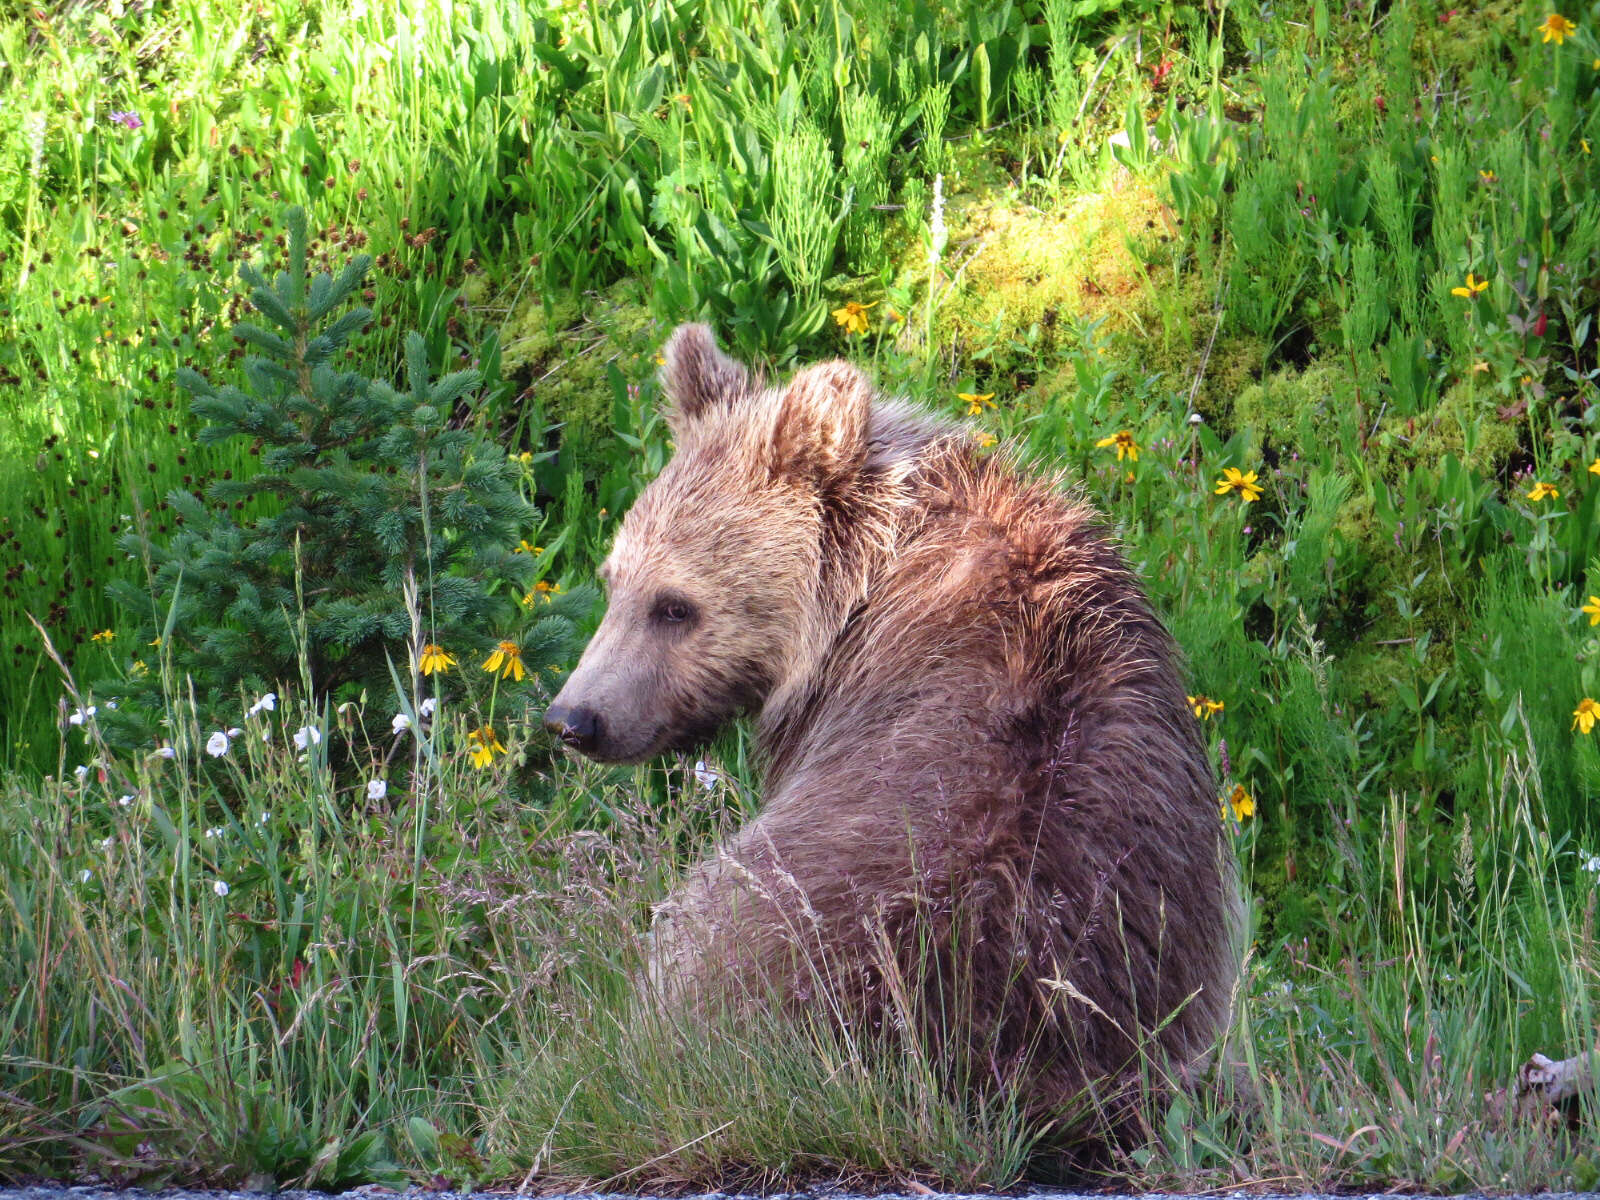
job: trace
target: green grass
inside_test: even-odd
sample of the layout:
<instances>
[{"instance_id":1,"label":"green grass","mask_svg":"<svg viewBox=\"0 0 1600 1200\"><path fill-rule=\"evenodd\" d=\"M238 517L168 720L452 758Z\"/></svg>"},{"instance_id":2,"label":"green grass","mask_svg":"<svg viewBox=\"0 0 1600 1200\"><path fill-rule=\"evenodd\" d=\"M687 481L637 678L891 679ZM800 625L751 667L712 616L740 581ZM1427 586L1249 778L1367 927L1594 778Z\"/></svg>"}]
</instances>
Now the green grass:
<instances>
[{"instance_id":1,"label":"green grass","mask_svg":"<svg viewBox=\"0 0 1600 1200\"><path fill-rule=\"evenodd\" d=\"M314 214L318 262L377 257L356 367L398 380L402 332L421 329L435 374L475 365L486 381L452 416L520 454L545 516L540 576L570 589L589 579L615 520L669 453L654 407L653 354L673 322L709 318L739 355L777 370L834 353L1078 479L1109 515L1190 657L1223 787L1244 786L1256 807L1239 832L1255 934L1232 1054L1259 1100L1249 1120L1206 1091L1149 1117L1148 1143L1114 1165L1147 1185L1480 1186L1596 1181L1592 1129L1571 1141L1486 1120L1480 1098L1534 1050L1574 1053L1593 1031L1597 738L1573 719L1600 682L1588 597L1600 592L1600 363L1593 317L1600 283L1600 10L1570 9L1575 34L1543 41L1547 9L1524 3L1368 7L1038 3L925 9L868 1L634 0L604 7L192 3L53 7L0 15L0 314L0 575L0 868L0 1069L0 1171L336 1183L410 1173L742 1185L810 1176L998 1187L1021 1173L1040 1134L1012 1106L955 1105L913 1057L839 1056L823 1034L773 1024L697 1045L691 1031L629 1023L622 983L649 905L718 826L677 765L623 778L558 762L537 730L503 729L511 754L481 774L463 764L482 689L454 690L426 755L389 736L389 699L315 696L286 680L270 748L246 737L215 762L175 680L177 760L111 753L65 713L118 698L118 680L151 655L104 587L143 576L122 538L176 529L167 494L256 470L248 444L202 445L176 371L239 372L240 263L273 258L290 203ZM283 739L305 723L341 728L338 754L299 763ZM719 747L738 789L755 787L740 738ZM1227 469L1255 473L1260 499L1216 492ZM80 690L59 707L62 676L31 621L39 620ZM601 1094L593 1081L631 1061L637 1089ZM829 313L866 305L868 332L850 335ZM388 795L369 801L361 768L381 769Z\"/></svg>"}]
</instances>

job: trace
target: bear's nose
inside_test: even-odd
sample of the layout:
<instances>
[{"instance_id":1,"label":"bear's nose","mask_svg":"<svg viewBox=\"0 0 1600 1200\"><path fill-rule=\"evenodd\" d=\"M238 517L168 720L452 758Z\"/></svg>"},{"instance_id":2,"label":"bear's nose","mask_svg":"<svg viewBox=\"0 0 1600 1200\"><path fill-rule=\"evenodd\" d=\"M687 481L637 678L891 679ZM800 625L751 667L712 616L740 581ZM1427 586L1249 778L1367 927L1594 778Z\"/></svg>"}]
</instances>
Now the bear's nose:
<instances>
[{"instance_id":1,"label":"bear's nose","mask_svg":"<svg viewBox=\"0 0 1600 1200\"><path fill-rule=\"evenodd\" d=\"M599 715L591 708L582 704L571 706L553 704L544 715L544 727L552 734L558 737L567 745L583 753L588 753L594 750L599 741L601 726Z\"/></svg>"}]
</instances>

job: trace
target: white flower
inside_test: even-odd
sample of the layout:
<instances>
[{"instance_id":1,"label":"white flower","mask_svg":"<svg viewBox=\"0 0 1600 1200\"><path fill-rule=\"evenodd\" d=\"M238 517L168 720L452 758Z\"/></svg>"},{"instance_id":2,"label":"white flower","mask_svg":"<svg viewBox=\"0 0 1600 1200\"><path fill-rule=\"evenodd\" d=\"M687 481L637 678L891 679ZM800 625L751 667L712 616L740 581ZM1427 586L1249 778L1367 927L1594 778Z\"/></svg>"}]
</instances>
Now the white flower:
<instances>
[{"instance_id":1,"label":"white flower","mask_svg":"<svg viewBox=\"0 0 1600 1200\"><path fill-rule=\"evenodd\" d=\"M315 726L307 725L297 730L292 737L297 749L305 750L310 746L319 744L322 739L321 733Z\"/></svg>"},{"instance_id":2,"label":"white flower","mask_svg":"<svg viewBox=\"0 0 1600 1200\"><path fill-rule=\"evenodd\" d=\"M356 709L356 704L352 701L347 701L337 706L337 713L341 716L347 715Z\"/></svg>"},{"instance_id":3,"label":"white flower","mask_svg":"<svg viewBox=\"0 0 1600 1200\"><path fill-rule=\"evenodd\" d=\"M1581 858L1580 866L1583 871L1596 875L1600 875L1600 854L1589 854L1585 852L1580 852Z\"/></svg>"},{"instance_id":4,"label":"white flower","mask_svg":"<svg viewBox=\"0 0 1600 1200\"><path fill-rule=\"evenodd\" d=\"M709 767L703 759L696 762L693 773L697 785L706 790L710 790L716 787L720 780L720 775Z\"/></svg>"},{"instance_id":5,"label":"white flower","mask_svg":"<svg viewBox=\"0 0 1600 1200\"><path fill-rule=\"evenodd\" d=\"M118 797L117 802L120 807L129 807L133 802L136 797L132 794L125 794Z\"/></svg>"},{"instance_id":6,"label":"white flower","mask_svg":"<svg viewBox=\"0 0 1600 1200\"><path fill-rule=\"evenodd\" d=\"M227 735L230 739L239 737L244 731L238 727L231 727L226 731Z\"/></svg>"},{"instance_id":7,"label":"white flower","mask_svg":"<svg viewBox=\"0 0 1600 1200\"><path fill-rule=\"evenodd\" d=\"M213 840L221 835L223 831L220 827L209 827L204 832L204 838L208 840Z\"/></svg>"},{"instance_id":8,"label":"white flower","mask_svg":"<svg viewBox=\"0 0 1600 1200\"><path fill-rule=\"evenodd\" d=\"M247 716L254 717L262 711L272 711L276 709L277 698L275 693L268 691L247 710Z\"/></svg>"},{"instance_id":9,"label":"white flower","mask_svg":"<svg viewBox=\"0 0 1600 1200\"><path fill-rule=\"evenodd\" d=\"M82 884L87 884L93 878L93 872L88 869L83 869L80 873L79 877Z\"/></svg>"},{"instance_id":10,"label":"white flower","mask_svg":"<svg viewBox=\"0 0 1600 1200\"><path fill-rule=\"evenodd\" d=\"M99 841L99 846L102 851L109 851L113 843L113 838L109 836Z\"/></svg>"},{"instance_id":11,"label":"white flower","mask_svg":"<svg viewBox=\"0 0 1600 1200\"><path fill-rule=\"evenodd\" d=\"M259 816L258 823L263 825L267 823L270 815L269 811L263 811Z\"/></svg>"},{"instance_id":12,"label":"white flower","mask_svg":"<svg viewBox=\"0 0 1600 1200\"><path fill-rule=\"evenodd\" d=\"M419 715L423 718L430 718L434 715L437 705L437 699L432 696L423 700L419 707Z\"/></svg>"},{"instance_id":13,"label":"white flower","mask_svg":"<svg viewBox=\"0 0 1600 1200\"><path fill-rule=\"evenodd\" d=\"M47 117L44 112L29 112L22 118L21 129L23 138L29 149L30 176L37 181L40 174L43 160Z\"/></svg>"},{"instance_id":14,"label":"white flower","mask_svg":"<svg viewBox=\"0 0 1600 1200\"><path fill-rule=\"evenodd\" d=\"M157 756L166 759L172 759L176 757L176 749L170 746L162 746L156 752Z\"/></svg>"},{"instance_id":15,"label":"white flower","mask_svg":"<svg viewBox=\"0 0 1600 1200\"><path fill-rule=\"evenodd\" d=\"M1200 413L1196 412L1191 414L1188 419L1189 424L1194 425L1199 425L1203 423L1204 419Z\"/></svg>"},{"instance_id":16,"label":"white flower","mask_svg":"<svg viewBox=\"0 0 1600 1200\"><path fill-rule=\"evenodd\" d=\"M393 732L397 735L404 732L411 727L412 722L410 717L406 714L402 712L395 715L392 722L392 726Z\"/></svg>"},{"instance_id":17,"label":"white flower","mask_svg":"<svg viewBox=\"0 0 1600 1200\"><path fill-rule=\"evenodd\" d=\"M214 757L219 757L227 754L230 747L229 734L219 730L210 735L205 746L207 753Z\"/></svg>"},{"instance_id":18,"label":"white flower","mask_svg":"<svg viewBox=\"0 0 1600 1200\"><path fill-rule=\"evenodd\" d=\"M229 893L229 886L225 881L218 879L212 885L214 893L220 897L226 897Z\"/></svg>"},{"instance_id":19,"label":"white flower","mask_svg":"<svg viewBox=\"0 0 1600 1200\"><path fill-rule=\"evenodd\" d=\"M88 766L80 764L74 768L74 772L81 783L86 777L89 770Z\"/></svg>"},{"instance_id":20,"label":"white flower","mask_svg":"<svg viewBox=\"0 0 1600 1200\"><path fill-rule=\"evenodd\" d=\"M386 781L382 779L372 779L367 784L367 797L369 801L379 801L385 797L387 789Z\"/></svg>"},{"instance_id":21,"label":"white flower","mask_svg":"<svg viewBox=\"0 0 1600 1200\"><path fill-rule=\"evenodd\" d=\"M106 703L106 707L111 710L116 710L118 706L118 702L115 700L108 700ZM94 711L92 707L87 711L92 715Z\"/></svg>"},{"instance_id":22,"label":"white flower","mask_svg":"<svg viewBox=\"0 0 1600 1200\"><path fill-rule=\"evenodd\" d=\"M67 717L69 725L78 726L84 725L86 720L94 716L97 710L96 706L76 709Z\"/></svg>"}]
</instances>

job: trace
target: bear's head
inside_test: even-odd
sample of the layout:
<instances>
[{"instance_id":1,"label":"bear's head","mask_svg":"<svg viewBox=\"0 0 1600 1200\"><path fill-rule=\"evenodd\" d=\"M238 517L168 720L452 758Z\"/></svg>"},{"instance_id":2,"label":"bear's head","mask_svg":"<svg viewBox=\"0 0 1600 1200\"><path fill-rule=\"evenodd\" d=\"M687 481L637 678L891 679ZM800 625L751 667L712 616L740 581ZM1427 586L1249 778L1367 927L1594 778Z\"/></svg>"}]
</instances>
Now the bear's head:
<instances>
[{"instance_id":1,"label":"bear's head","mask_svg":"<svg viewBox=\"0 0 1600 1200\"><path fill-rule=\"evenodd\" d=\"M675 331L665 348L662 378L676 454L626 515L600 573L609 601L600 627L545 716L545 725L570 746L602 762L638 762L666 750L692 749L740 711L759 707L812 656L825 633L820 596L827 508L846 499L866 460L872 389L859 371L839 361L803 369L786 388L768 389L718 349L707 326L686 324Z\"/></svg>"}]
</instances>

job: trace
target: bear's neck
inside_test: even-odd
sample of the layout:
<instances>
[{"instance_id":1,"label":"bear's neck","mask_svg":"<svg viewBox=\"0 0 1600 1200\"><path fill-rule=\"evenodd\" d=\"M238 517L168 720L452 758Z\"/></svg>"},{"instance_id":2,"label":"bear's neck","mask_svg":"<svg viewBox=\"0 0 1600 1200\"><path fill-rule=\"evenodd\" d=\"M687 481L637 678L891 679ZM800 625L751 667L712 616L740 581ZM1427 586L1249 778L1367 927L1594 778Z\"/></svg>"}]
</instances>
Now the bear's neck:
<instances>
[{"instance_id":1,"label":"bear's neck","mask_svg":"<svg viewBox=\"0 0 1600 1200\"><path fill-rule=\"evenodd\" d=\"M819 509L818 564L815 587L787 668L762 707L757 733L770 785L784 773L790 758L790 747L799 739L826 683L823 668L853 620L859 619L871 604L879 582L889 575L907 540L919 525L941 460L969 452L967 437L958 426L902 401L876 402L869 427L867 459L849 488L826 498Z\"/></svg>"}]
</instances>

